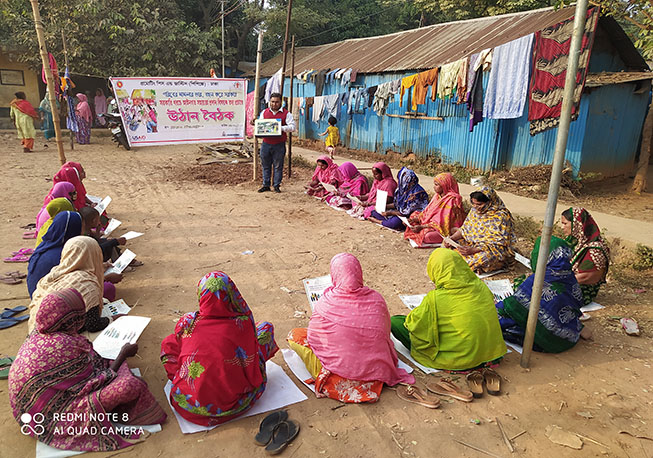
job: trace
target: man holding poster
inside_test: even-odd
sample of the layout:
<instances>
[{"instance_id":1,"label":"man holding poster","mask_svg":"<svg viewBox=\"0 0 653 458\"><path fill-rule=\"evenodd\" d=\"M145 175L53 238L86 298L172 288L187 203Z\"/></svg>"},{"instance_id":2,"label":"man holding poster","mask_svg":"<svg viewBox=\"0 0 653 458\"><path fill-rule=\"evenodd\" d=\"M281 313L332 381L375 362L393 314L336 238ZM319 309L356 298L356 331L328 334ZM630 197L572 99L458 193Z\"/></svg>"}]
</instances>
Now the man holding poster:
<instances>
[{"instance_id":1,"label":"man holding poster","mask_svg":"<svg viewBox=\"0 0 653 458\"><path fill-rule=\"evenodd\" d=\"M279 193L283 174L283 164L286 151L285 144L287 137L287 132L295 132L295 123L292 115L289 111L282 107L282 95L279 93L274 93L270 95L269 108L265 109L260 115L260 119L277 119L281 120L281 135L268 137L264 137L260 152L263 180L263 185L257 192L263 192L270 191L272 168L274 168L273 184L275 192Z\"/></svg>"}]
</instances>

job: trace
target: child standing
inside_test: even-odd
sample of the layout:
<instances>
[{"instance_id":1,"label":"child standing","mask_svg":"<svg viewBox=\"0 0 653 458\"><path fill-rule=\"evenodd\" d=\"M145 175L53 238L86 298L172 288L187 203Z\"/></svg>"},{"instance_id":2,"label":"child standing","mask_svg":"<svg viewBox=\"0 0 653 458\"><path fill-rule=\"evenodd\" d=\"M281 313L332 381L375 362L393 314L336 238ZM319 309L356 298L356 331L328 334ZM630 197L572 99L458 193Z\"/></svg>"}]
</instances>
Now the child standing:
<instances>
[{"instance_id":1,"label":"child standing","mask_svg":"<svg viewBox=\"0 0 653 458\"><path fill-rule=\"evenodd\" d=\"M331 115L328 120L329 126L325 132L318 134L321 136L326 136L325 143L326 149L329 154L331 159L334 159L335 149L339 142L339 129L336 127L337 119Z\"/></svg>"}]
</instances>

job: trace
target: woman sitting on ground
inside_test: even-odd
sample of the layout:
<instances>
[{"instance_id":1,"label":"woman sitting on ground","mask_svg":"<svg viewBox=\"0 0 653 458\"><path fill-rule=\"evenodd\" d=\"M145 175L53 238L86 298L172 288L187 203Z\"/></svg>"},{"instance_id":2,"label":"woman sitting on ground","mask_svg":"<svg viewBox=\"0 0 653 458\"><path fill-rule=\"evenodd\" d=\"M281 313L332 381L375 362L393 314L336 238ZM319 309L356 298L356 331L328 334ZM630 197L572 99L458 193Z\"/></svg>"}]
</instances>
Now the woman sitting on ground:
<instances>
[{"instance_id":1,"label":"woman sitting on ground","mask_svg":"<svg viewBox=\"0 0 653 458\"><path fill-rule=\"evenodd\" d=\"M56 216L64 211L75 212L74 207L69 199L61 197L51 200L46 207L46 213L49 217L41 226L37 234L35 248L37 248L42 242L45 235L49 230Z\"/></svg>"},{"instance_id":2,"label":"woman sitting on ground","mask_svg":"<svg viewBox=\"0 0 653 458\"><path fill-rule=\"evenodd\" d=\"M82 226L81 216L77 213L73 211L65 211L57 214L43 236L41 243L37 245L35 250L29 260L27 276L26 280L30 296L32 296L40 279L49 273L51 269L60 263L61 255L64 245L68 240L81 234Z\"/></svg>"},{"instance_id":3,"label":"woman sitting on ground","mask_svg":"<svg viewBox=\"0 0 653 458\"><path fill-rule=\"evenodd\" d=\"M60 170L53 176L53 183L56 184L62 182L68 182L73 184L76 190L76 197L73 203L76 210L79 210L88 204L90 205L90 201L87 202L86 191L84 186L81 181L79 173L77 169L73 167L62 166Z\"/></svg>"},{"instance_id":4,"label":"woman sitting on ground","mask_svg":"<svg viewBox=\"0 0 653 458\"><path fill-rule=\"evenodd\" d=\"M394 230L404 230L405 226L399 216L408 217L415 212L422 212L428 203L428 195L421 185L419 185L419 180L414 171L403 166L398 173L398 186L394 195L394 201L386 205L386 211L380 214L374 210L372 210L368 220L372 221Z\"/></svg>"},{"instance_id":5,"label":"woman sitting on ground","mask_svg":"<svg viewBox=\"0 0 653 458\"><path fill-rule=\"evenodd\" d=\"M53 199L62 198L66 198L72 203L76 198L76 191L74 185L68 182L60 182L53 185L53 186L45 198L41 209L37 215L36 220L36 231L40 230L43 225L52 215L49 215L46 207ZM74 210L73 206L72 210Z\"/></svg>"},{"instance_id":6,"label":"woman sitting on ground","mask_svg":"<svg viewBox=\"0 0 653 458\"><path fill-rule=\"evenodd\" d=\"M349 195L356 197L367 194L369 187L367 180L358 170L354 164L350 162L346 162L338 167L338 180L340 184L337 189L337 193L328 193L325 198L327 204L335 208L343 207L348 208L352 206L352 201L346 196Z\"/></svg>"},{"instance_id":7,"label":"woman sitting on ground","mask_svg":"<svg viewBox=\"0 0 653 458\"><path fill-rule=\"evenodd\" d=\"M563 212L561 220L563 232L566 236L566 240L573 249L573 254L571 258L572 268L583 294L583 304L587 305L593 301L598 293L601 285L605 282L609 265L609 248L601 236L600 229L588 211L583 208L569 208Z\"/></svg>"},{"instance_id":8,"label":"woman sitting on ground","mask_svg":"<svg viewBox=\"0 0 653 458\"><path fill-rule=\"evenodd\" d=\"M472 208L461 228L456 231L451 235L450 239L461 244L457 249L466 260L470 267L476 272L490 272L504 267L510 260L514 259L514 251L512 247L516 240L512 215L493 189L486 186L477 191L472 192L470 196ZM454 247L446 238L443 246L450 248Z\"/></svg>"},{"instance_id":9,"label":"woman sitting on ground","mask_svg":"<svg viewBox=\"0 0 653 458\"><path fill-rule=\"evenodd\" d=\"M120 434L106 414L115 413L122 423L130 425L145 425L163 423L167 417L142 379L132 374L125 360L137 353L137 344L126 344L114 361L100 357L93 349L92 343L79 334L86 320L86 308L82 294L72 288L65 288L44 297L34 318L34 329L22 345L10 369L8 382L10 403L16 420L22 425L29 425L25 433L36 437L39 441L58 449L80 451L112 451L127 447L145 439L137 433ZM30 414L31 420L25 421L25 414Z\"/></svg>"},{"instance_id":10,"label":"woman sitting on ground","mask_svg":"<svg viewBox=\"0 0 653 458\"><path fill-rule=\"evenodd\" d=\"M100 216L98 212L92 207L84 207L79 212L82 218L82 235L88 236L94 238L98 243L102 251L103 257L103 261L107 262L111 260L115 260L120 256L119 246L126 244L126 240L124 237L116 238L111 238L101 237Z\"/></svg>"},{"instance_id":11,"label":"woman sitting on ground","mask_svg":"<svg viewBox=\"0 0 653 458\"><path fill-rule=\"evenodd\" d=\"M299 328L291 330L288 339L289 345L302 359L315 381L315 392L318 397L327 397L351 403L374 402L379 399L384 383L391 386L401 383L411 384L415 383L414 377L402 369L397 368L398 361L390 335L390 317L385 300L380 294L364 285L361 265L356 257L346 252L332 257L330 268L333 286L327 288L316 304L307 329Z\"/></svg>"},{"instance_id":12,"label":"woman sitting on ground","mask_svg":"<svg viewBox=\"0 0 653 458\"><path fill-rule=\"evenodd\" d=\"M537 351L557 353L570 349L578 342L583 326L580 321L582 303L582 292L572 270L570 260L573 251L565 241L556 237L552 237L546 267L545 277L535 333L533 349ZM496 305L500 318L500 322L505 340L516 344L523 345L534 279L534 273L516 287L514 295L508 297ZM539 236L531 255L531 266L536 267L540 244Z\"/></svg>"},{"instance_id":13,"label":"woman sitting on ground","mask_svg":"<svg viewBox=\"0 0 653 458\"><path fill-rule=\"evenodd\" d=\"M466 216L457 182L451 173L441 173L434 177L434 186L435 194L424 210L413 212L409 218L409 223L413 226L407 228L404 235L406 240L410 239L415 241L420 247L424 244L437 244L442 243L444 237L449 236L462 226Z\"/></svg>"},{"instance_id":14,"label":"woman sitting on ground","mask_svg":"<svg viewBox=\"0 0 653 458\"><path fill-rule=\"evenodd\" d=\"M366 219L370 217L375 207L377 192L382 190L387 192L387 202L392 202L397 185L397 183L392 176L390 168L383 162L378 162L373 165L372 171L374 178L373 184L369 194L361 195L360 198L361 203L356 203L348 213L355 218Z\"/></svg>"},{"instance_id":15,"label":"woman sitting on ground","mask_svg":"<svg viewBox=\"0 0 653 458\"><path fill-rule=\"evenodd\" d=\"M473 369L501 358L507 351L494 304L494 297L488 288L469 267L459 253L443 248L436 248L428 259L427 272L436 289L429 292L420 305L407 316L392 316L392 335L410 350L413 358L419 363L432 368L450 370L464 370Z\"/></svg>"},{"instance_id":16,"label":"woman sitting on ground","mask_svg":"<svg viewBox=\"0 0 653 458\"><path fill-rule=\"evenodd\" d=\"M104 281L104 269L100 247L94 239L84 236L76 236L67 241L63 247L60 263L51 269L49 273L39 280L32 295L32 300L29 305L30 317L28 324L29 333L35 328L35 319L44 298L49 294L66 288L73 287L82 294L86 308L86 319L85 330L91 332L103 330L112 320L106 317L101 317L103 305L103 295L111 301L115 300L115 285Z\"/></svg>"},{"instance_id":17,"label":"woman sitting on ground","mask_svg":"<svg viewBox=\"0 0 653 458\"><path fill-rule=\"evenodd\" d=\"M326 155L318 156L316 167L310 183L306 187L307 189L306 194L316 197L321 198L327 195L327 192L324 188L321 183L326 183L337 187L339 183L338 180L338 165L334 163L330 157Z\"/></svg>"},{"instance_id":18,"label":"woman sitting on ground","mask_svg":"<svg viewBox=\"0 0 653 458\"><path fill-rule=\"evenodd\" d=\"M265 391L267 381L266 363L278 350L274 337L274 326L268 322L255 323L252 313L233 282L226 273L216 271L206 275L198 282L199 311L186 314L177 323L174 333L165 338L161 345L161 360L172 384L169 400L177 413L190 422L205 426L214 426L238 417L251 408Z\"/></svg>"}]
</instances>

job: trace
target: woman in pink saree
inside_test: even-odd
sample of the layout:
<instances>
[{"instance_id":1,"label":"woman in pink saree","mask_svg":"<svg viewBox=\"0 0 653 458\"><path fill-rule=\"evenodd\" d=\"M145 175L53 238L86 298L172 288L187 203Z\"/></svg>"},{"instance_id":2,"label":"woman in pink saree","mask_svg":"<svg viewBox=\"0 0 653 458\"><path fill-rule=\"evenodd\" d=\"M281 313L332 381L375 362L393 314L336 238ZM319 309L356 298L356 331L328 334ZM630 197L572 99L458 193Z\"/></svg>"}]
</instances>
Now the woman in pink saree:
<instances>
[{"instance_id":1,"label":"woman in pink saree","mask_svg":"<svg viewBox=\"0 0 653 458\"><path fill-rule=\"evenodd\" d=\"M318 156L317 165L311 180L306 187L306 194L319 198L326 196L328 192L323 188L322 183L325 183L333 185L337 187L338 183L338 165L327 155Z\"/></svg>"},{"instance_id":2,"label":"woman in pink saree","mask_svg":"<svg viewBox=\"0 0 653 458\"><path fill-rule=\"evenodd\" d=\"M54 184L47 196L45 197L43 205L36 218L36 230L38 231L49 218L51 218L47 210L48 204L53 200L59 198L65 198L72 202L76 199L76 190L74 185L70 182L62 181Z\"/></svg>"},{"instance_id":3,"label":"woman in pink saree","mask_svg":"<svg viewBox=\"0 0 653 458\"><path fill-rule=\"evenodd\" d=\"M340 183L335 193L328 193L325 198L327 204L335 208L344 207L351 207L352 201L347 196L348 194L355 197L359 197L368 193L369 187L367 180L358 170L354 164L350 162L346 162L338 167L338 179Z\"/></svg>"},{"instance_id":4,"label":"woman in pink saree","mask_svg":"<svg viewBox=\"0 0 653 458\"><path fill-rule=\"evenodd\" d=\"M37 313L35 329L23 343L9 372L9 397L14 416L21 425L23 433L37 437L39 441L59 449L81 451L111 451L127 447L145 439L138 429L122 431L117 430L110 420L115 416L121 423L129 425L148 425L165 422L166 415L149 390L144 380L133 375L125 361L127 357L134 356L138 348L137 344L126 344L114 361L100 357L93 349L92 343L78 333L86 321L86 307L82 296L76 289L68 288L53 293L44 298ZM118 414L110 417L109 413Z\"/></svg>"},{"instance_id":5,"label":"woman in pink saree","mask_svg":"<svg viewBox=\"0 0 653 458\"><path fill-rule=\"evenodd\" d=\"M374 176L374 181L371 189L369 193L360 197L361 202L354 205L348 213L352 216L361 219L366 219L370 217L372 212L375 208L376 200L378 191L384 191L388 193L387 202L391 202L398 184L393 177L390 168L383 162L378 162L373 165L372 171Z\"/></svg>"}]
</instances>

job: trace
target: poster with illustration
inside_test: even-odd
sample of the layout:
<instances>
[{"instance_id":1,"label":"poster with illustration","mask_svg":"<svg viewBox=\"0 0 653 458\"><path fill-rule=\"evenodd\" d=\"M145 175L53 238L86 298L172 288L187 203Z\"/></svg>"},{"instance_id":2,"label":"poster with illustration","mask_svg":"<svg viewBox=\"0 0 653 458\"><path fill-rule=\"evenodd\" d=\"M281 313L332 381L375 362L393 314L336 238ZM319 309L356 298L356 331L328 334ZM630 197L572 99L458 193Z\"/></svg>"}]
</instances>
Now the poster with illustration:
<instances>
[{"instance_id":1,"label":"poster with illustration","mask_svg":"<svg viewBox=\"0 0 653 458\"><path fill-rule=\"evenodd\" d=\"M237 78L147 78L115 77L110 80L118 105L128 141L131 147L170 145L174 144L243 141L245 126L245 103L247 92L247 80Z\"/></svg>"}]
</instances>

